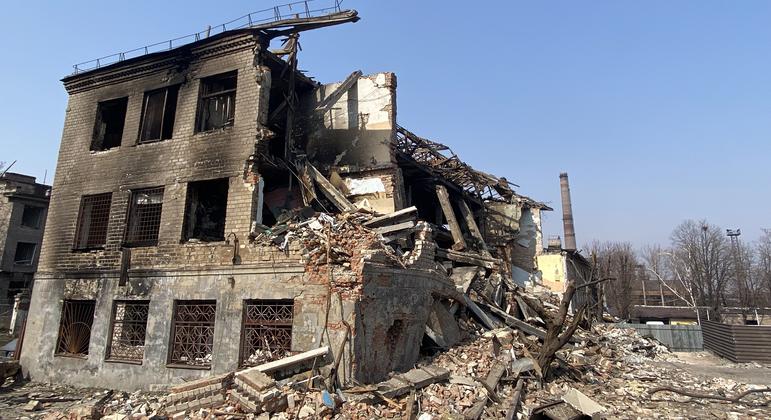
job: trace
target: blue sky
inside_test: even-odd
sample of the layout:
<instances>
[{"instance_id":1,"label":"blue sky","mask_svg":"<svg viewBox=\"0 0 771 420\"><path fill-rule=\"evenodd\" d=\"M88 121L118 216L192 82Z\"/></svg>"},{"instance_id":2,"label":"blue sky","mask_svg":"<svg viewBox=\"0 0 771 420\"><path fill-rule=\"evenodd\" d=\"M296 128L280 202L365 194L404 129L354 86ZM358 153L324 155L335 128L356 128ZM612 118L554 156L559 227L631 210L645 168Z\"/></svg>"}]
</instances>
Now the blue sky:
<instances>
[{"instance_id":1,"label":"blue sky","mask_svg":"<svg viewBox=\"0 0 771 420\"><path fill-rule=\"evenodd\" d=\"M771 228L771 24L771 2L755 0L736 2L700 0L592 1L493 1L483 3L345 0L344 6L359 9L361 22L309 32L301 36L300 66L321 82L340 80L357 68L367 73L392 70L398 77L398 121L420 135L448 144L470 164L521 185L520 192L550 204L557 210L545 217L544 234L561 234L558 174L566 170L570 175L578 242L583 245L593 239L630 241L636 245L667 242L671 229L684 218L706 219L723 227L741 228L746 240L758 238L761 228ZM215 4L208 0L115 2L95 1L43 2L31 0L4 5L1 20L5 36L0 52L3 87L0 105L0 161L18 160L13 170L51 179L55 166L67 98L59 79L68 74L74 63L191 33L282 1L232 1Z\"/></svg>"}]
</instances>

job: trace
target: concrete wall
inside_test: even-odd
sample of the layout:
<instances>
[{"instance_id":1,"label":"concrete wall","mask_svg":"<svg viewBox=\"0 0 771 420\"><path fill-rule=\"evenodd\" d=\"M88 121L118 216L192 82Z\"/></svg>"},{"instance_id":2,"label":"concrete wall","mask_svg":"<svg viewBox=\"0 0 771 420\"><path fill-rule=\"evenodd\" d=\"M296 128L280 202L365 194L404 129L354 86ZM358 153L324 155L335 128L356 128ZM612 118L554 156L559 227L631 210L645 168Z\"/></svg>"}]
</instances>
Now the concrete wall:
<instances>
[{"instance_id":1,"label":"concrete wall","mask_svg":"<svg viewBox=\"0 0 771 420\"><path fill-rule=\"evenodd\" d=\"M553 253L549 254L543 254L536 256L537 260L538 268L542 275L542 282L544 286L555 292L560 293L564 291L567 273L566 258L562 253Z\"/></svg>"}]
</instances>

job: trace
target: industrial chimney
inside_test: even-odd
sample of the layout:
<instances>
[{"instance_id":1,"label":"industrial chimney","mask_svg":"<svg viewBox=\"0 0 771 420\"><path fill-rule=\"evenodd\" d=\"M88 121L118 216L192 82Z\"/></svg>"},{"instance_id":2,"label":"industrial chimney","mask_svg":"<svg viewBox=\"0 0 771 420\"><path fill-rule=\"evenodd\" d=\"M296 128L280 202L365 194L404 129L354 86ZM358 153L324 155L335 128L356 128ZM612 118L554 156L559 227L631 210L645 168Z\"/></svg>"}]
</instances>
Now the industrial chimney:
<instances>
[{"instance_id":1,"label":"industrial chimney","mask_svg":"<svg viewBox=\"0 0 771 420\"><path fill-rule=\"evenodd\" d=\"M564 172L560 174L561 197L563 217L564 239L564 246L566 250L577 250L574 225L572 210L568 173Z\"/></svg>"}]
</instances>

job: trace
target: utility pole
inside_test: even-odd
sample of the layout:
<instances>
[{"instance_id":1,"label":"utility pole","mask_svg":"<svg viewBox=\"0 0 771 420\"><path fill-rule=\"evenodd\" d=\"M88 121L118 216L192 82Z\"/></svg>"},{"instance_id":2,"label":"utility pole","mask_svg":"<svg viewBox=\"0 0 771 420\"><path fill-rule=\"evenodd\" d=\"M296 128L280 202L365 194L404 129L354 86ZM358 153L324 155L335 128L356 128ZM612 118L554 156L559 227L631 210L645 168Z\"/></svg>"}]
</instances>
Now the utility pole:
<instances>
[{"instance_id":1,"label":"utility pole","mask_svg":"<svg viewBox=\"0 0 771 420\"><path fill-rule=\"evenodd\" d=\"M741 289L740 294L741 303L742 305L746 304L752 306L753 304L752 294L746 281L743 271L740 254L739 245L739 237L741 234L741 229L726 229L726 235L730 238L734 260L735 272L735 279L739 288Z\"/></svg>"}]
</instances>

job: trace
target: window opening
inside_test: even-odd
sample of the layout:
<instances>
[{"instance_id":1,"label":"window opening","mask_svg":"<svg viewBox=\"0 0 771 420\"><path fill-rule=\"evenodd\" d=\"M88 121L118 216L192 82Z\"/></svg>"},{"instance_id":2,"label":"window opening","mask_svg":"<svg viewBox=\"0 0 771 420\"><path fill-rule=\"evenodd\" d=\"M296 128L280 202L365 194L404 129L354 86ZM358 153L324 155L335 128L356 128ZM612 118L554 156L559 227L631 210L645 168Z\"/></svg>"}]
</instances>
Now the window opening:
<instances>
[{"instance_id":1,"label":"window opening","mask_svg":"<svg viewBox=\"0 0 771 420\"><path fill-rule=\"evenodd\" d=\"M56 355L83 357L88 356L91 330L94 317L95 307L95 301L91 300L65 300L63 303L62 313L56 349Z\"/></svg>"},{"instance_id":2,"label":"window opening","mask_svg":"<svg viewBox=\"0 0 771 420\"><path fill-rule=\"evenodd\" d=\"M245 302L244 315L242 320L241 361L241 366L254 366L288 356L291 350L293 315L293 300L250 300Z\"/></svg>"},{"instance_id":3,"label":"window opening","mask_svg":"<svg viewBox=\"0 0 771 420\"><path fill-rule=\"evenodd\" d=\"M30 206L25 205L23 211L21 225L27 227L36 229L40 228L43 217L44 207Z\"/></svg>"},{"instance_id":4,"label":"window opening","mask_svg":"<svg viewBox=\"0 0 771 420\"><path fill-rule=\"evenodd\" d=\"M211 366L214 332L216 305L216 301L175 301L172 335L172 343L169 361L172 364L207 368Z\"/></svg>"},{"instance_id":5,"label":"window opening","mask_svg":"<svg viewBox=\"0 0 771 420\"><path fill-rule=\"evenodd\" d=\"M106 242L112 193L101 193L103 194L87 195L82 197L79 213L74 245L74 249L87 249L100 248L104 246Z\"/></svg>"},{"instance_id":6,"label":"window opening","mask_svg":"<svg viewBox=\"0 0 771 420\"><path fill-rule=\"evenodd\" d=\"M100 151L120 146L124 127L128 98L124 97L98 103L97 112L91 147L92 151Z\"/></svg>"},{"instance_id":7,"label":"window opening","mask_svg":"<svg viewBox=\"0 0 771 420\"><path fill-rule=\"evenodd\" d=\"M229 180L226 178L214 180L192 182L188 183L184 233L183 240L197 239L203 241L219 241L224 240L225 223Z\"/></svg>"},{"instance_id":8,"label":"window opening","mask_svg":"<svg viewBox=\"0 0 771 420\"><path fill-rule=\"evenodd\" d=\"M113 306L111 332L107 349L107 359L112 360L135 361L141 362L143 358L149 309L149 301L115 301Z\"/></svg>"},{"instance_id":9,"label":"window opening","mask_svg":"<svg viewBox=\"0 0 771 420\"><path fill-rule=\"evenodd\" d=\"M23 265L31 265L34 259L36 247L36 243L21 242L17 242L16 250L14 257L14 264Z\"/></svg>"},{"instance_id":10,"label":"window opening","mask_svg":"<svg viewBox=\"0 0 771 420\"><path fill-rule=\"evenodd\" d=\"M236 71L224 74L201 79L200 96L197 121L197 131L201 132L219 129L227 126L231 126L234 122L235 99L236 93L237 75Z\"/></svg>"},{"instance_id":11,"label":"window opening","mask_svg":"<svg viewBox=\"0 0 771 420\"><path fill-rule=\"evenodd\" d=\"M131 198L129 205L129 211L125 245L130 246L151 246L157 244L159 230L162 211L164 187L154 187L132 191Z\"/></svg>"},{"instance_id":12,"label":"window opening","mask_svg":"<svg viewBox=\"0 0 771 420\"><path fill-rule=\"evenodd\" d=\"M145 93L142 111L142 118L139 143L148 143L172 138L179 87L179 84Z\"/></svg>"}]
</instances>

